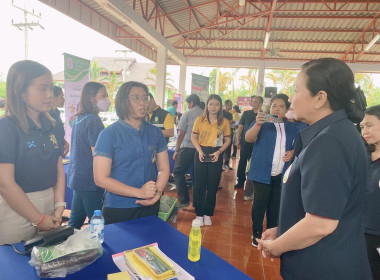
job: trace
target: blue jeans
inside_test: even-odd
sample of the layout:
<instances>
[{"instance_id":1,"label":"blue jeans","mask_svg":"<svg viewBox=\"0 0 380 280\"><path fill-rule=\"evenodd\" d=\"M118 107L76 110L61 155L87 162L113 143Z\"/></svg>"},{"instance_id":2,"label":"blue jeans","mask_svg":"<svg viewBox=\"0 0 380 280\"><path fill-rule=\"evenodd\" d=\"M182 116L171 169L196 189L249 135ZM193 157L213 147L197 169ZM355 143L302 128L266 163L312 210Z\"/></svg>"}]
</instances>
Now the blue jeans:
<instances>
[{"instance_id":1,"label":"blue jeans","mask_svg":"<svg viewBox=\"0 0 380 280\"><path fill-rule=\"evenodd\" d=\"M104 191L79 191L73 190L72 208L69 221L69 225L75 228L80 229L83 225L87 216L90 220L93 215L95 210L101 210L102 208Z\"/></svg>"}]
</instances>

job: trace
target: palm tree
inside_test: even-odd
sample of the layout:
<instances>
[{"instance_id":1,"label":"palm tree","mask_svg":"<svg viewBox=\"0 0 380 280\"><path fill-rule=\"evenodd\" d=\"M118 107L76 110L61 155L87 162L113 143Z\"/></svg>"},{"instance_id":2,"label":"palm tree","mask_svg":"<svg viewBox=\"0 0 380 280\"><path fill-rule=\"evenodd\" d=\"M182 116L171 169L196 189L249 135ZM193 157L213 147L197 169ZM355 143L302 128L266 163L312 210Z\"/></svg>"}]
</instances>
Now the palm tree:
<instances>
[{"instance_id":1,"label":"palm tree","mask_svg":"<svg viewBox=\"0 0 380 280\"><path fill-rule=\"evenodd\" d=\"M116 73L115 71L111 74L113 75L109 75L105 76L105 79L103 79L103 84L105 80L105 87L107 88L111 102L111 107L113 107L115 102L115 96L117 91L123 83L123 81L119 81Z\"/></svg>"},{"instance_id":2,"label":"palm tree","mask_svg":"<svg viewBox=\"0 0 380 280\"><path fill-rule=\"evenodd\" d=\"M90 71L90 80L96 82L102 83L105 80L107 80L107 76L109 75L109 71L104 67L98 66L98 63L95 61L93 61ZM107 74L106 76L102 75L105 71Z\"/></svg>"},{"instance_id":3,"label":"palm tree","mask_svg":"<svg viewBox=\"0 0 380 280\"><path fill-rule=\"evenodd\" d=\"M228 88L228 85L232 83L234 79L231 73L227 72L221 73L220 71L219 76L219 94L223 94Z\"/></svg>"},{"instance_id":4,"label":"palm tree","mask_svg":"<svg viewBox=\"0 0 380 280\"><path fill-rule=\"evenodd\" d=\"M273 81L274 86L279 87L279 92L283 93L289 96L293 93L293 87L291 86L294 82L299 71L291 70L272 70L272 72L266 74L265 77Z\"/></svg>"},{"instance_id":5,"label":"palm tree","mask_svg":"<svg viewBox=\"0 0 380 280\"><path fill-rule=\"evenodd\" d=\"M248 74L244 76L241 76L240 79L242 82L243 88L246 84L248 87L248 92L250 95L254 95L257 87L257 80L256 76L257 72L257 69L249 69Z\"/></svg>"}]
</instances>

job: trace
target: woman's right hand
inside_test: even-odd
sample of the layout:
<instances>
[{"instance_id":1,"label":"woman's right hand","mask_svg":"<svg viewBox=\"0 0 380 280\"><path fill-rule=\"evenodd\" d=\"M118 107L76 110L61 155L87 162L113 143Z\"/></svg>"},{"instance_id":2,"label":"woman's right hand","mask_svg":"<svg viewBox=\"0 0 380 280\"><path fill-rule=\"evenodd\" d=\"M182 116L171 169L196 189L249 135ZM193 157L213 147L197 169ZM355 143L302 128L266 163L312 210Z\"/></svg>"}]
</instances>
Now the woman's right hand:
<instances>
[{"instance_id":1,"label":"woman's right hand","mask_svg":"<svg viewBox=\"0 0 380 280\"><path fill-rule=\"evenodd\" d=\"M59 227L58 223L58 219L56 217L48 215L44 215L44 218L41 224L37 226L37 228L40 233L42 232L46 232Z\"/></svg>"},{"instance_id":2,"label":"woman's right hand","mask_svg":"<svg viewBox=\"0 0 380 280\"><path fill-rule=\"evenodd\" d=\"M256 123L260 125L263 125L261 124L265 123L265 116L263 112L258 112L257 116L256 117Z\"/></svg>"},{"instance_id":3,"label":"woman's right hand","mask_svg":"<svg viewBox=\"0 0 380 280\"><path fill-rule=\"evenodd\" d=\"M139 198L145 199L149 199L153 197L155 195L156 191L156 183L153 181L148 181L148 182L144 184L140 190L141 192L141 194Z\"/></svg>"},{"instance_id":4,"label":"woman's right hand","mask_svg":"<svg viewBox=\"0 0 380 280\"><path fill-rule=\"evenodd\" d=\"M203 162L204 158L203 160L204 156L204 154L202 150L197 152L199 153L199 161L202 162Z\"/></svg>"}]
</instances>

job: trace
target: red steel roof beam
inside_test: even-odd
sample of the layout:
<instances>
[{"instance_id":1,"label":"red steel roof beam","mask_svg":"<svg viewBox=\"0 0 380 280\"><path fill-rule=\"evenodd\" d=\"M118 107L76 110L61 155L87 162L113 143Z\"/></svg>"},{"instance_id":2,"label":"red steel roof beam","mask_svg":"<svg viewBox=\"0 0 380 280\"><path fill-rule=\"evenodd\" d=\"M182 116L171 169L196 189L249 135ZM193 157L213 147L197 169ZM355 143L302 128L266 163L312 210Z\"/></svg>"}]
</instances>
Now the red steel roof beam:
<instances>
[{"instance_id":1,"label":"red steel roof beam","mask_svg":"<svg viewBox=\"0 0 380 280\"><path fill-rule=\"evenodd\" d=\"M363 31L358 36L354 42L348 49L345 53L340 59L344 61L348 60L347 59L347 55L351 53L351 51L354 51L355 53L355 48L357 43L364 39L364 36L375 22L376 22L377 18L379 18L380 17L380 13L376 13L378 14L374 17L373 18ZM353 58L354 60L354 57Z\"/></svg>"},{"instance_id":2,"label":"red steel roof beam","mask_svg":"<svg viewBox=\"0 0 380 280\"><path fill-rule=\"evenodd\" d=\"M277 0L273 0L270 11L268 22L267 22L265 35L270 32L271 28L272 20L273 22L274 11L276 7L276 4ZM261 59L264 59L266 50L265 51L264 45L264 41L263 44L261 51Z\"/></svg>"}]
</instances>

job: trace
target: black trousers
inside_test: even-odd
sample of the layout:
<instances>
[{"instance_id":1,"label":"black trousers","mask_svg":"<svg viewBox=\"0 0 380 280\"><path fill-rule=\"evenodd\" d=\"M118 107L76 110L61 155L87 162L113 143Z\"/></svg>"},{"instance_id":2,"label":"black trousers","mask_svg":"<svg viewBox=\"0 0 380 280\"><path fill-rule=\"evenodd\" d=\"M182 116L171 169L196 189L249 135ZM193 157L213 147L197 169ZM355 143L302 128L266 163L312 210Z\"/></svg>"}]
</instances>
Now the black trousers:
<instances>
[{"instance_id":1,"label":"black trousers","mask_svg":"<svg viewBox=\"0 0 380 280\"><path fill-rule=\"evenodd\" d=\"M140 218L154 215L157 216L159 211L160 201L159 199L154 205L150 206L146 206L131 208L117 208L103 207L102 212L102 214L105 220L105 224L109 224Z\"/></svg>"},{"instance_id":2,"label":"black trousers","mask_svg":"<svg viewBox=\"0 0 380 280\"><path fill-rule=\"evenodd\" d=\"M224 163L225 165L229 165L230 160L231 156L232 144L233 133L234 133L232 129L231 131L231 142L229 146L228 146L224 152L223 159L224 157Z\"/></svg>"},{"instance_id":3,"label":"black trousers","mask_svg":"<svg viewBox=\"0 0 380 280\"><path fill-rule=\"evenodd\" d=\"M200 162L199 157L199 153L196 151L194 159L194 173L193 196L193 205L195 209L197 216L213 216L215 208L216 202L216 195L221 176L222 170L223 158L223 154L220 155L217 162L213 163L207 162ZM203 152L206 154L211 154L218 150L221 147L202 147Z\"/></svg>"},{"instance_id":4,"label":"black trousers","mask_svg":"<svg viewBox=\"0 0 380 280\"><path fill-rule=\"evenodd\" d=\"M253 225L252 228L254 235L260 237L263 230L263 225L264 215L266 211L267 217L267 228L272 228L278 226L278 220L280 203L281 193L281 174L276 176L272 176L270 184L265 184L253 181L254 191L254 199L251 213Z\"/></svg>"},{"instance_id":5,"label":"black trousers","mask_svg":"<svg viewBox=\"0 0 380 280\"><path fill-rule=\"evenodd\" d=\"M375 249L380 247L380 236L365 234L365 238L367 247L367 252L370 265L373 277L374 280L376 279L380 279L380 256L377 251L378 250Z\"/></svg>"},{"instance_id":6,"label":"black trousers","mask_svg":"<svg viewBox=\"0 0 380 280\"><path fill-rule=\"evenodd\" d=\"M185 176L188 172L189 167L193 165L194 161L194 158L196 150L195 148L181 148L178 152L173 171L175 184L177 189L178 197L180 203L189 203L190 199L187 185L186 184L186 180Z\"/></svg>"},{"instance_id":7,"label":"black trousers","mask_svg":"<svg viewBox=\"0 0 380 280\"><path fill-rule=\"evenodd\" d=\"M253 146L252 144L243 144L241 145L240 154L240 159L238 165L237 176L238 184L242 184L240 185L243 186L246 179L246 169L248 160L250 159L252 154Z\"/></svg>"}]
</instances>

